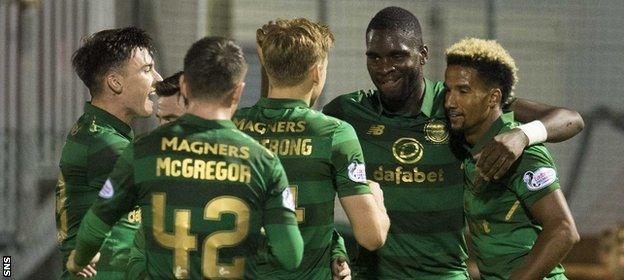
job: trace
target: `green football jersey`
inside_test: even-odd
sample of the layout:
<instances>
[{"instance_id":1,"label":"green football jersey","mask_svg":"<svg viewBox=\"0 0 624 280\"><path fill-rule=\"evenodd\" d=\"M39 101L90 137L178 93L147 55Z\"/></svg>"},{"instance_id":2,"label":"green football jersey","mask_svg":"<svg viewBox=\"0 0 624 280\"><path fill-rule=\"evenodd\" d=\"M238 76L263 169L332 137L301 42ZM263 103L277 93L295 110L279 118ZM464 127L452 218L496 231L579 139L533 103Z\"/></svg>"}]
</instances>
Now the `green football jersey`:
<instances>
[{"instance_id":1,"label":"green football jersey","mask_svg":"<svg viewBox=\"0 0 624 280\"><path fill-rule=\"evenodd\" d=\"M230 120L208 120L187 114L139 139L123 153L101 191L100 196L91 210L107 224L136 205L141 207L143 215L144 242L148 276L152 279L181 279L226 278L238 279L249 276L245 271L249 259L266 240L261 230L262 226L275 224L282 225L296 225L293 200L285 173L278 158L251 138L238 130Z\"/></svg>"},{"instance_id":2,"label":"green football jersey","mask_svg":"<svg viewBox=\"0 0 624 280\"><path fill-rule=\"evenodd\" d=\"M260 262L251 264L252 269L257 273L256 279L331 279L330 263L332 255L332 240L334 236L334 200L337 193L339 197L370 193L370 189L366 183L364 160L361 148L355 132L349 124L311 109L303 100L262 98L256 105L238 110L232 120L238 128L280 157L289 179L290 187L295 198L297 219L304 242L304 253L302 263L296 271L287 271L276 266Z\"/></svg>"},{"instance_id":3,"label":"green football jersey","mask_svg":"<svg viewBox=\"0 0 624 280\"><path fill-rule=\"evenodd\" d=\"M393 115L382 107L379 91L360 91L340 96L325 106L324 112L350 123L357 133L367 162L366 169L369 179L377 181L383 190L386 208L391 224L385 245L377 251L372 252L360 247L353 272L358 279L467 279L465 242L462 234L464 229L462 176L460 168L461 163L451 150L448 127L445 115L444 104L443 83L426 80L421 112L415 116Z\"/></svg>"},{"instance_id":4,"label":"green football jersey","mask_svg":"<svg viewBox=\"0 0 624 280\"><path fill-rule=\"evenodd\" d=\"M75 240L82 218L96 199L99 191L112 170L117 159L124 149L129 145L133 138L131 128L113 115L87 102L84 107L84 113L75 124L68 135L62 151L60 162L60 173L56 189L56 213L57 235L58 244L63 256L63 278L70 277L64 266L71 250L75 248ZM135 232L141 221L140 211L138 208L119 220L112 230L112 233L102 246L100 262L98 264L98 273L96 279L123 279L124 272L127 262L129 252Z\"/></svg>"},{"instance_id":5,"label":"green football jersey","mask_svg":"<svg viewBox=\"0 0 624 280\"><path fill-rule=\"evenodd\" d=\"M465 181L465 193L464 197L465 211L468 222L475 251L477 263L483 279L508 279L511 273L523 263L524 257L528 254L541 231L541 227L535 219L531 216L530 207L543 197L560 188L553 159L547 149L542 145L534 145L526 148L518 161L513 165L503 178L495 182L484 182L479 176L475 166L476 162L470 157L466 157L463 162ZM499 134L509 131L518 124L514 122L513 113L506 113L500 117L470 151L471 155L478 153L490 139ZM559 265L548 275L547 279L565 279L563 266Z\"/></svg>"}]
</instances>

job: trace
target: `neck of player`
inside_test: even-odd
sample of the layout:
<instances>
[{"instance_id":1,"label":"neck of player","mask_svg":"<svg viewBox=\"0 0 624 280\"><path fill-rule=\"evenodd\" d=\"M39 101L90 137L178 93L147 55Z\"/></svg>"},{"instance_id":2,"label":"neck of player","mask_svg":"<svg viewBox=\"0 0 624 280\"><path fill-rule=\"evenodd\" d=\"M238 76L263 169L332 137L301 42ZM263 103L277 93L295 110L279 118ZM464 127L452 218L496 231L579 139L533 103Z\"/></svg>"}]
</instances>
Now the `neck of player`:
<instances>
[{"instance_id":1,"label":"neck of player","mask_svg":"<svg viewBox=\"0 0 624 280\"><path fill-rule=\"evenodd\" d=\"M494 123L502 114L502 110L498 107L488 110L489 112L483 121L469 129L464 133L466 140L470 145L475 145L486 133L491 127Z\"/></svg>"},{"instance_id":2,"label":"neck of player","mask_svg":"<svg viewBox=\"0 0 624 280\"><path fill-rule=\"evenodd\" d=\"M312 96L314 96L315 87L313 82L309 81L305 81L301 83L293 86L288 86L278 87L271 83L270 83L267 97L274 99L295 99L302 100L312 107L314 100L312 100Z\"/></svg>"},{"instance_id":3,"label":"neck of player","mask_svg":"<svg viewBox=\"0 0 624 280\"><path fill-rule=\"evenodd\" d=\"M421 78L419 83L416 89L405 99L396 101L384 99L384 95L381 95L381 100L385 108L393 114L402 115L415 116L419 114L421 110L424 94L425 83L424 78Z\"/></svg>"},{"instance_id":4,"label":"neck of player","mask_svg":"<svg viewBox=\"0 0 624 280\"><path fill-rule=\"evenodd\" d=\"M194 115L207 120L230 120L237 107L238 104L229 104L223 100L189 100L189 104L186 113Z\"/></svg>"},{"instance_id":5,"label":"neck of player","mask_svg":"<svg viewBox=\"0 0 624 280\"><path fill-rule=\"evenodd\" d=\"M111 102L101 97L105 94L101 94L91 99L91 105L101 109L105 111L114 116L126 124L130 126L133 119L134 119L134 115L129 111L122 106L121 106L116 102Z\"/></svg>"}]
</instances>

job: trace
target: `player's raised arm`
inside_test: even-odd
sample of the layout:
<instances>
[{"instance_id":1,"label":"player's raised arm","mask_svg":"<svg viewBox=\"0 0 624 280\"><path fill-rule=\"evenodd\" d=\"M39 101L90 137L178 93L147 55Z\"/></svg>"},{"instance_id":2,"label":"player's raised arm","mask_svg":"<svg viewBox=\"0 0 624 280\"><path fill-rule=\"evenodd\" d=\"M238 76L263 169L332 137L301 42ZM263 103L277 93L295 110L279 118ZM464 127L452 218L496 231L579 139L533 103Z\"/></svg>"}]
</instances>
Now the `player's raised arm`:
<instances>
[{"instance_id":1,"label":"player's raised arm","mask_svg":"<svg viewBox=\"0 0 624 280\"><path fill-rule=\"evenodd\" d=\"M135 194L130 187L133 183L133 168L132 164L133 154L133 147L128 147L120 157L115 166L109 178L100 191L98 199L89 210L82 221L77 237L75 259L69 258L67 268L73 273L80 271L84 266L88 265L90 261L97 252L105 239L110 233L111 228L123 215L133 209L135 204L133 197Z\"/></svg>"},{"instance_id":2,"label":"player's raised arm","mask_svg":"<svg viewBox=\"0 0 624 280\"><path fill-rule=\"evenodd\" d=\"M533 247L524 260L524 264L513 272L510 279L540 279L546 277L553 268L562 261L574 244L578 242L580 238L566 200L559 188L536 202L530 207L530 211L533 216L542 226L542 231L539 235Z\"/></svg>"},{"instance_id":3,"label":"player's raised arm","mask_svg":"<svg viewBox=\"0 0 624 280\"><path fill-rule=\"evenodd\" d=\"M294 199L288 187L288 182L283 168L277 157L273 156L273 161L272 168L269 172L270 176L266 177L269 182L268 189L268 198L265 204L263 224L268 241L271 254L282 267L287 270L295 270L300 264L303 257L303 253L304 243L296 220Z\"/></svg>"}]
</instances>

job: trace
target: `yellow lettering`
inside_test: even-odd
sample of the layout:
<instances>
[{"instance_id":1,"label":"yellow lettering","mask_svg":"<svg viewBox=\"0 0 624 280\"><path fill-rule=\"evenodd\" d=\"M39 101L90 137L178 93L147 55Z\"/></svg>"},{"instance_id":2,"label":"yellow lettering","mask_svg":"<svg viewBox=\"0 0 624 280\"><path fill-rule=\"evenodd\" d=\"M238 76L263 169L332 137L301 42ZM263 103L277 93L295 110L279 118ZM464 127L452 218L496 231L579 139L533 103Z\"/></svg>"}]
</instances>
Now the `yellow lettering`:
<instances>
[{"instance_id":1,"label":"yellow lettering","mask_svg":"<svg viewBox=\"0 0 624 280\"><path fill-rule=\"evenodd\" d=\"M196 160L194 161L193 172L193 178L196 179L204 179L205 177L205 168L206 162L202 160Z\"/></svg>"},{"instance_id":2,"label":"yellow lettering","mask_svg":"<svg viewBox=\"0 0 624 280\"><path fill-rule=\"evenodd\" d=\"M240 148L241 158L244 159L248 159L250 155L249 148L250 147L244 146Z\"/></svg>"},{"instance_id":3,"label":"yellow lettering","mask_svg":"<svg viewBox=\"0 0 624 280\"><path fill-rule=\"evenodd\" d=\"M298 131L294 131L297 132L301 132L305 131L305 127L306 123L305 121L300 121L296 123L298 124L297 125Z\"/></svg>"},{"instance_id":4,"label":"yellow lettering","mask_svg":"<svg viewBox=\"0 0 624 280\"><path fill-rule=\"evenodd\" d=\"M200 154L200 156L203 152L203 148L204 144L203 142L192 142L190 145L190 149L193 153Z\"/></svg>"},{"instance_id":5,"label":"yellow lettering","mask_svg":"<svg viewBox=\"0 0 624 280\"><path fill-rule=\"evenodd\" d=\"M164 170L165 172L165 176L170 176L170 164L171 158L169 157L164 158L166 159L158 158L157 157L156 170L156 176L161 176L161 170Z\"/></svg>"},{"instance_id":6,"label":"yellow lettering","mask_svg":"<svg viewBox=\"0 0 624 280\"><path fill-rule=\"evenodd\" d=\"M433 171L427 174L427 181L432 182L436 182L437 177L437 173Z\"/></svg>"},{"instance_id":7,"label":"yellow lettering","mask_svg":"<svg viewBox=\"0 0 624 280\"><path fill-rule=\"evenodd\" d=\"M172 160L171 163L171 176L176 177L180 176L181 172L180 170L179 170L181 166L181 162L178 160Z\"/></svg>"},{"instance_id":8,"label":"yellow lettering","mask_svg":"<svg viewBox=\"0 0 624 280\"><path fill-rule=\"evenodd\" d=\"M177 148L177 151L183 151L190 152L190 147L188 141L186 139L182 139L181 143L180 144Z\"/></svg>"},{"instance_id":9,"label":"yellow lettering","mask_svg":"<svg viewBox=\"0 0 624 280\"><path fill-rule=\"evenodd\" d=\"M164 151L169 147L173 150L175 151L177 146L178 139L179 138L175 137L171 139L168 139L164 137L163 136L161 143L161 150Z\"/></svg>"}]
</instances>

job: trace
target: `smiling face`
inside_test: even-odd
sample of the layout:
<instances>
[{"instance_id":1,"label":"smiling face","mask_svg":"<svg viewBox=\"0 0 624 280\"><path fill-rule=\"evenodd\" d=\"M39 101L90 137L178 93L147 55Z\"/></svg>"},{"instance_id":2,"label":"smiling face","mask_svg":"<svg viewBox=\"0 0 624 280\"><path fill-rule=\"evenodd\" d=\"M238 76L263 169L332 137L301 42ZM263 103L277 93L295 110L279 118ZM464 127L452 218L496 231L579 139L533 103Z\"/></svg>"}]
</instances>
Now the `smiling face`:
<instances>
[{"instance_id":1,"label":"smiling face","mask_svg":"<svg viewBox=\"0 0 624 280\"><path fill-rule=\"evenodd\" d=\"M446 89L445 100L445 106L450 125L453 130L464 133L467 137L472 134L483 132L485 126L489 127L490 123L487 120L498 107L496 99L492 99L492 91L486 84L475 68L455 65L451 65L447 67L445 74L445 85Z\"/></svg>"},{"instance_id":2,"label":"smiling face","mask_svg":"<svg viewBox=\"0 0 624 280\"><path fill-rule=\"evenodd\" d=\"M153 102L149 99L149 95L155 93L155 86L157 82L162 81L160 74L156 71L153 58L146 49L140 48L136 48L129 60L123 65L122 69L123 83L121 93L122 105L131 117L147 117L151 115L153 111Z\"/></svg>"},{"instance_id":3,"label":"smiling face","mask_svg":"<svg viewBox=\"0 0 624 280\"><path fill-rule=\"evenodd\" d=\"M398 106L406 104L407 98L419 98L422 91L420 87L423 76L422 69L427 53L427 48L419 44L420 40L414 34L398 30L388 29L383 29L379 30L373 29L367 33L366 40L366 45L367 67L372 81L380 92L383 100L391 106Z\"/></svg>"}]
</instances>

